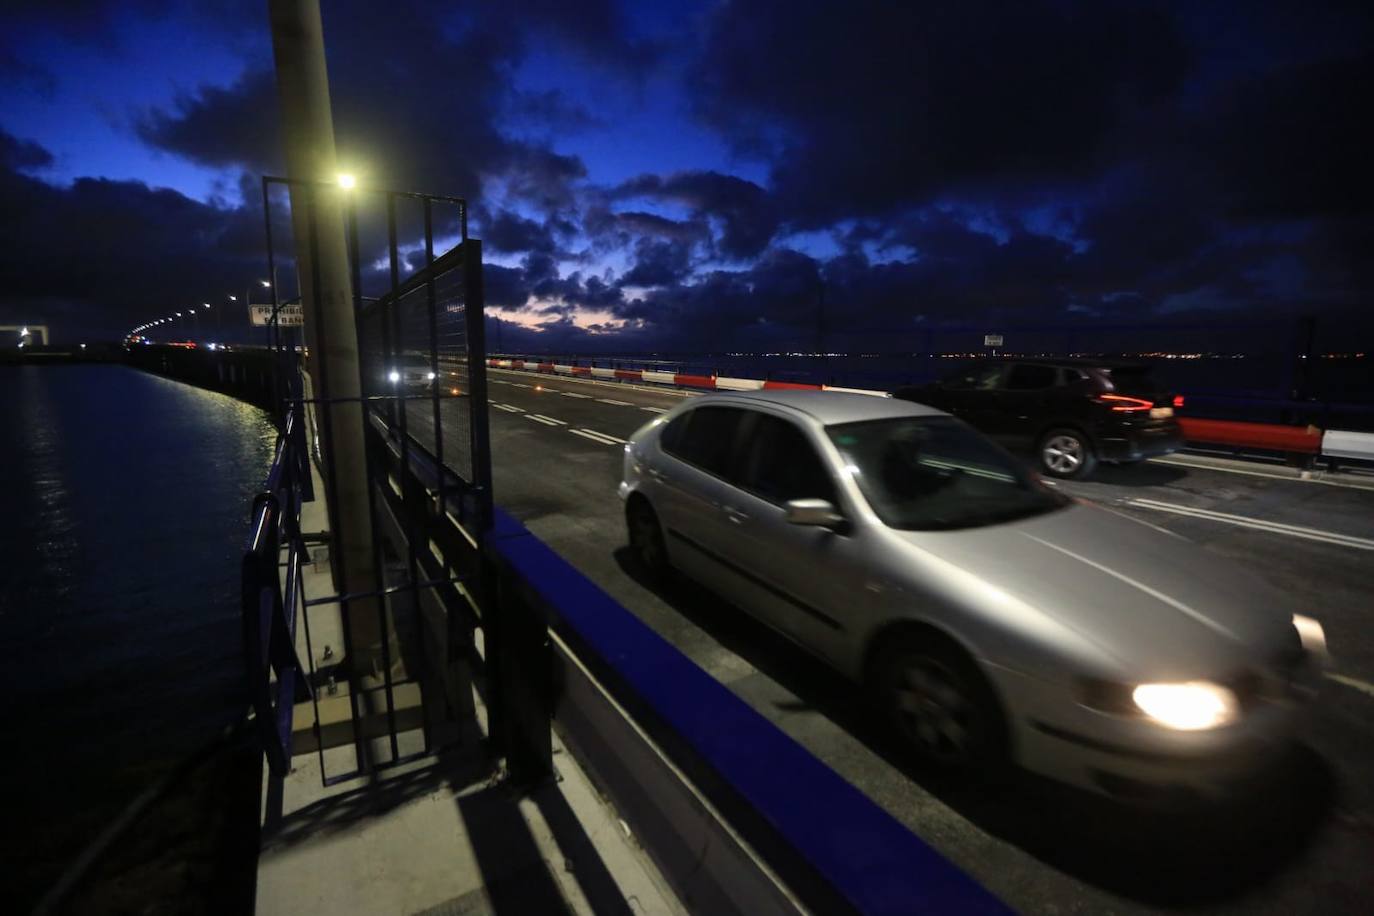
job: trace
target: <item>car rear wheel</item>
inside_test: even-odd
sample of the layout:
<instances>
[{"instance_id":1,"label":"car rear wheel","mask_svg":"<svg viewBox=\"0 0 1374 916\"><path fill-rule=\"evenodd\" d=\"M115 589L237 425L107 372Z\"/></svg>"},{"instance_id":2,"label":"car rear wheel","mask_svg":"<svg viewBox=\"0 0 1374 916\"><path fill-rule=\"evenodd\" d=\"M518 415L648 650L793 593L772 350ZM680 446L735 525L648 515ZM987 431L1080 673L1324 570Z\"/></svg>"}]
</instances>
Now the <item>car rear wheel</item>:
<instances>
[{"instance_id":1,"label":"car rear wheel","mask_svg":"<svg viewBox=\"0 0 1374 916\"><path fill-rule=\"evenodd\" d=\"M663 534L655 512L644 498L638 497L627 504L626 515L630 545L636 559L643 570L654 581L661 582L668 576L670 569Z\"/></svg>"},{"instance_id":2,"label":"car rear wheel","mask_svg":"<svg viewBox=\"0 0 1374 916\"><path fill-rule=\"evenodd\" d=\"M1097 460L1091 445L1082 433L1068 428L1053 429L1044 435L1039 442L1037 453L1040 469L1048 475L1060 478L1080 478L1088 476L1096 466Z\"/></svg>"},{"instance_id":3,"label":"car rear wheel","mask_svg":"<svg viewBox=\"0 0 1374 916\"><path fill-rule=\"evenodd\" d=\"M1008 758L1008 746L1004 717L993 690L974 663L963 652L939 637L911 637L902 639L882 653L876 667L874 682L886 720L902 741L924 763L952 775L1001 772Z\"/></svg>"}]
</instances>

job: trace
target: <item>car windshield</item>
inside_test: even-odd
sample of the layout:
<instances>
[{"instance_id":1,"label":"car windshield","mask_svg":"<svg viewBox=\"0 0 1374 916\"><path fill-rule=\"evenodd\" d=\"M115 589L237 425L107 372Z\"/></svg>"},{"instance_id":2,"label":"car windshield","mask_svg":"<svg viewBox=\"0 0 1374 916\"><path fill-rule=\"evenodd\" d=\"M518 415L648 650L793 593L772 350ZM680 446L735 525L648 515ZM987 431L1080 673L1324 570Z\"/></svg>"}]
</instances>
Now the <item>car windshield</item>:
<instances>
[{"instance_id":1,"label":"car windshield","mask_svg":"<svg viewBox=\"0 0 1374 916\"><path fill-rule=\"evenodd\" d=\"M1039 515L1066 506L1070 500L1040 482L1009 455L955 418L941 416L896 418L827 426L827 433L845 460L847 473L851 474L876 514L889 527L905 530L942 530L975 527Z\"/></svg>"}]
</instances>

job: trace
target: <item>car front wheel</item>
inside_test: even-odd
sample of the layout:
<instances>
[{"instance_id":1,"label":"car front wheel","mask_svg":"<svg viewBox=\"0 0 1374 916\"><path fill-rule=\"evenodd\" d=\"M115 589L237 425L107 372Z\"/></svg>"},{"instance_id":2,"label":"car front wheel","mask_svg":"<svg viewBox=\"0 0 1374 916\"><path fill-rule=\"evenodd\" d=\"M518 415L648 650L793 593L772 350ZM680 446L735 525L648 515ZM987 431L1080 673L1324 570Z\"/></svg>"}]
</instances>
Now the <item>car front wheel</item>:
<instances>
[{"instance_id":1,"label":"car front wheel","mask_svg":"<svg viewBox=\"0 0 1374 916\"><path fill-rule=\"evenodd\" d=\"M1041 438L1037 451L1038 461L1041 469L1045 474L1060 478L1082 478L1088 476L1096 466L1096 458L1091 445L1083 434L1074 429L1063 428L1050 431Z\"/></svg>"},{"instance_id":2,"label":"car front wheel","mask_svg":"<svg viewBox=\"0 0 1374 916\"><path fill-rule=\"evenodd\" d=\"M924 763L949 774L964 775L976 772L991 774L1002 771L1008 757L1006 729L1001 709L992 689L974 663L963 653L941 639L914 637L901 639L881 654L875 673L874 684L886 719L901 741Z\"/></svg>"}]
</instances>

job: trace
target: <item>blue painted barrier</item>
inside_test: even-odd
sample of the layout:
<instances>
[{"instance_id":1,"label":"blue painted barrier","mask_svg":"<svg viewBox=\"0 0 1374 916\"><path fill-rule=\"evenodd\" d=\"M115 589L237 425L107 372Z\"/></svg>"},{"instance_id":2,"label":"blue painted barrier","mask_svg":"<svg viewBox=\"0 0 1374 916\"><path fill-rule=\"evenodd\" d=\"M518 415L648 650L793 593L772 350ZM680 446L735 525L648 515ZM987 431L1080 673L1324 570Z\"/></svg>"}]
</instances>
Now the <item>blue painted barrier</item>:
<instances>
[{"instance_id":1,"label":"blue painted barrier","mask_svg":"<svg viewBox=\"0 0 1374 916\"><path fill-rule=\"evenodd\" d=\"M525 529L518 521L498 509L486 546L555 616L551 626L599 675L619 700L693 778L708 777L707 794L725 792L737 801L726 810L742 811L775 835L761 849L783 844L794 852L839 905L864 914L935 913L1009 913L1005 905L676 649ZM693 757L699 766L687 765L685 757ZM797 877L779 868L787 880Z\"/></svg>"}]
</instances>

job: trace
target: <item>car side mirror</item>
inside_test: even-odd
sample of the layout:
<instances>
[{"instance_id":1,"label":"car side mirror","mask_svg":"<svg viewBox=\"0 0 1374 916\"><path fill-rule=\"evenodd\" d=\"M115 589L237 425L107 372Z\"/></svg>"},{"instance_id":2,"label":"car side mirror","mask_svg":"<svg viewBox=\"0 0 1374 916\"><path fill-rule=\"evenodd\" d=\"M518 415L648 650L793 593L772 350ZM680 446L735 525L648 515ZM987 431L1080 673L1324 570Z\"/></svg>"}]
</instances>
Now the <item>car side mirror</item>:
<instances>
[{"instance_id":1,"label":"car side mirror","mask_svg":"<svg viewBox=\"0 0 1374 916\"><path fill-rule=\"evenodd\" d=\"M791 524L824 527L834 529L844 526L847 521L828 500L807 498L788 501L785 505L785 520Z\"/></svg>"}]
</instances>

